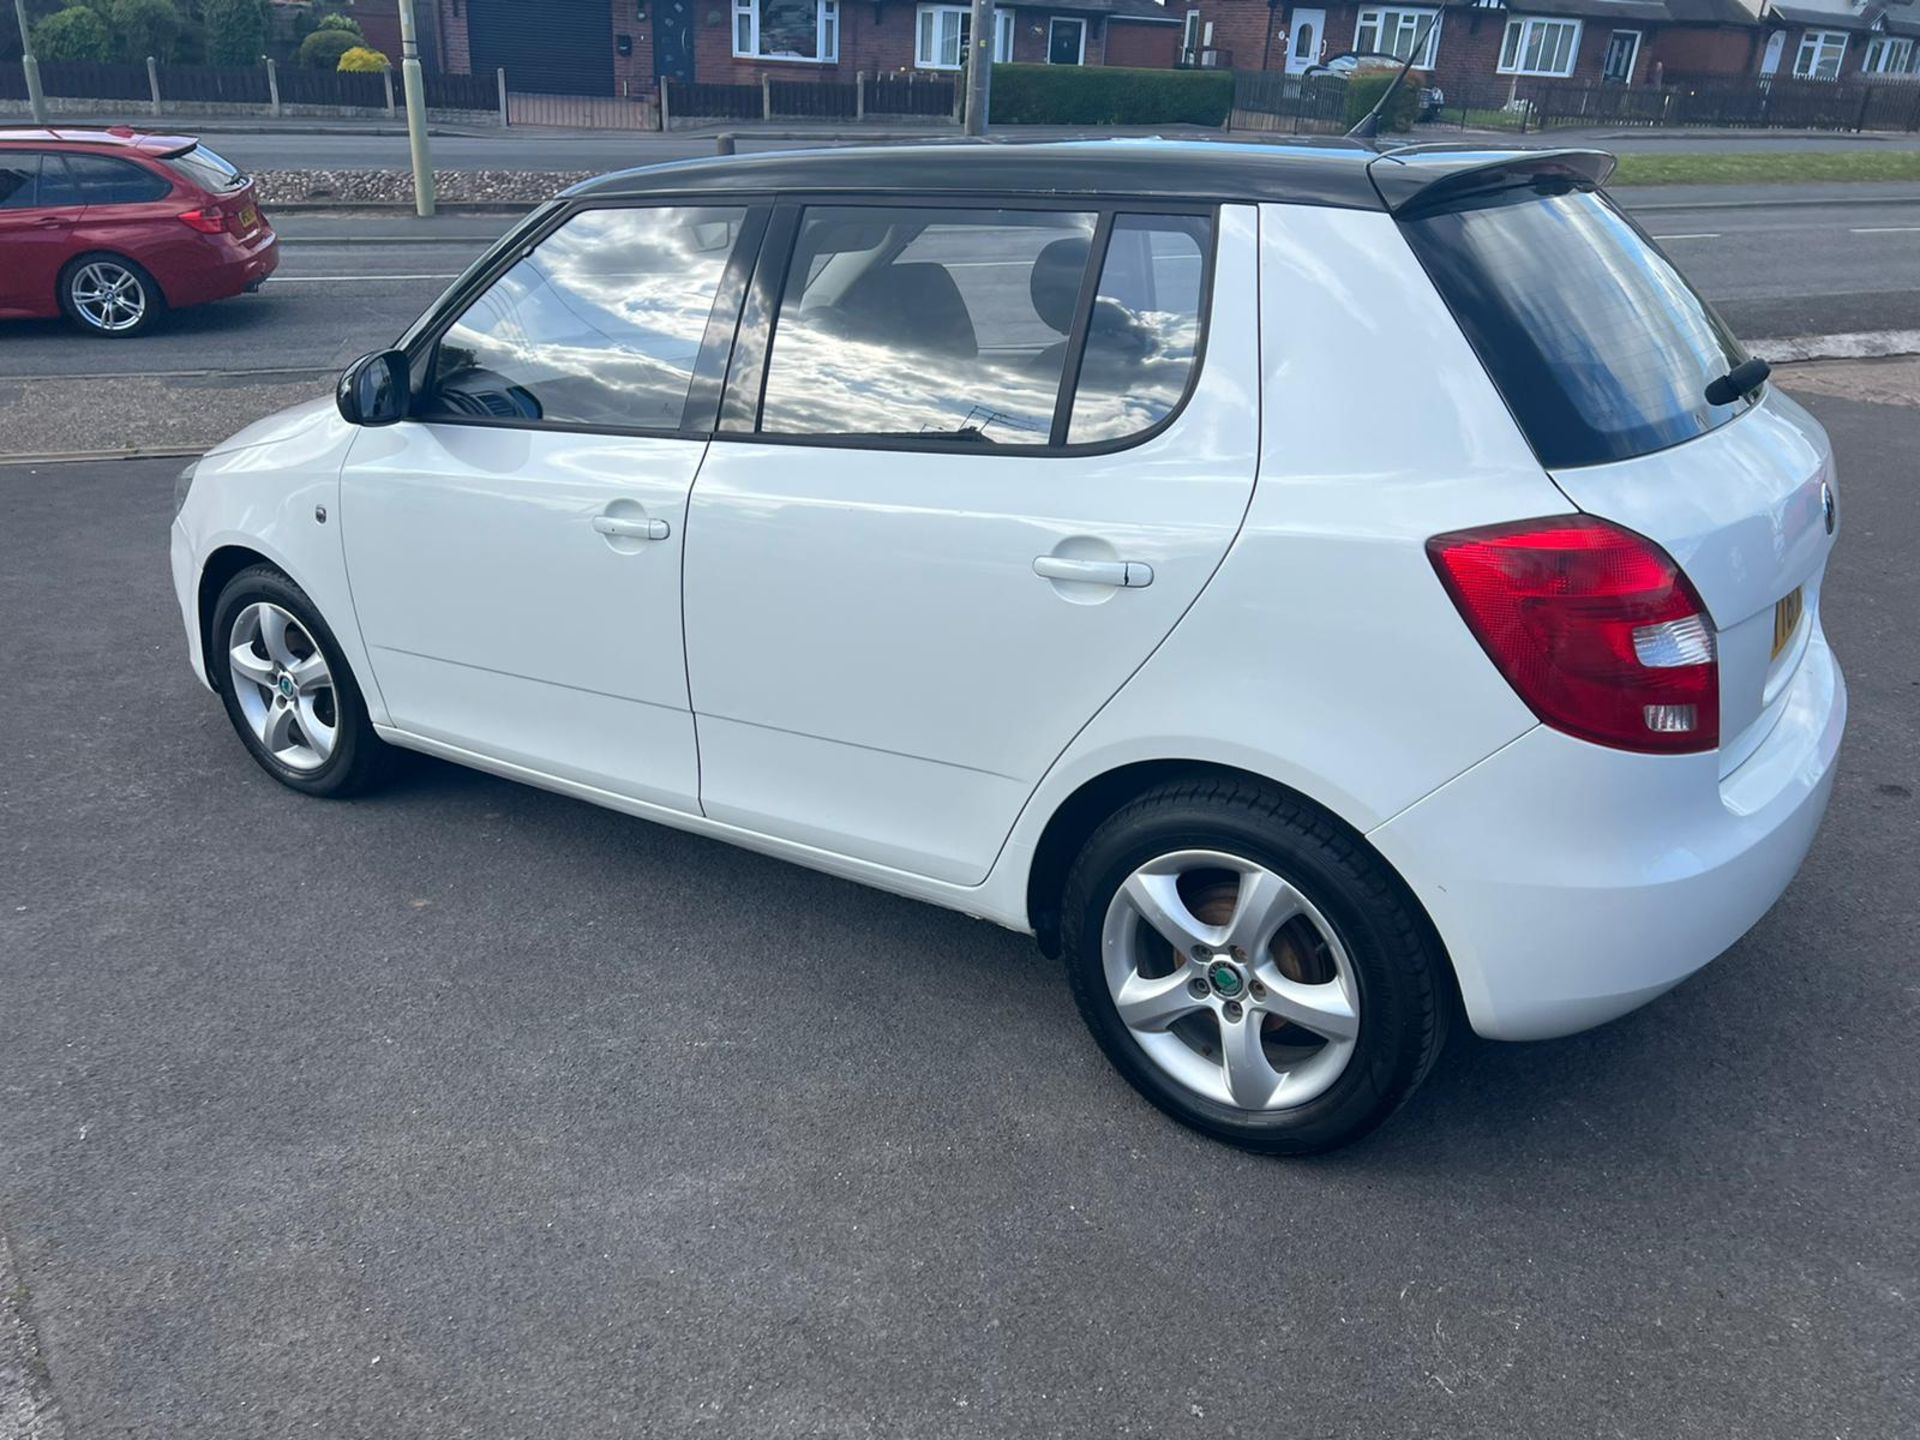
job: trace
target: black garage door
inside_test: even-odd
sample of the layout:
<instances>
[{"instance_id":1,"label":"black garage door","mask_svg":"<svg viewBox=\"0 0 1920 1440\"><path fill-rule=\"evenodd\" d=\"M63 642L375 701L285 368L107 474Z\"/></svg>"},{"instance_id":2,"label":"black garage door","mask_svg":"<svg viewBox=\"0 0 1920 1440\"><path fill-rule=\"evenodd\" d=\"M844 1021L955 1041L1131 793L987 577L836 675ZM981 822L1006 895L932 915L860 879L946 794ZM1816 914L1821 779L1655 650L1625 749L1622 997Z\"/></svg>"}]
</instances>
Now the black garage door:
<instances>
[{"instance_id":1,"label":"black garage door","mask_svg":"<svg viewBox=\"0 0 1920 1440\"><path fill-rule=\"evenodd\" d=\"M614 93L611 9L606 0L467 0L471 70L487 76L504 67L510 89L518 92L607 95Z\"/></svg>"}]
</instances>

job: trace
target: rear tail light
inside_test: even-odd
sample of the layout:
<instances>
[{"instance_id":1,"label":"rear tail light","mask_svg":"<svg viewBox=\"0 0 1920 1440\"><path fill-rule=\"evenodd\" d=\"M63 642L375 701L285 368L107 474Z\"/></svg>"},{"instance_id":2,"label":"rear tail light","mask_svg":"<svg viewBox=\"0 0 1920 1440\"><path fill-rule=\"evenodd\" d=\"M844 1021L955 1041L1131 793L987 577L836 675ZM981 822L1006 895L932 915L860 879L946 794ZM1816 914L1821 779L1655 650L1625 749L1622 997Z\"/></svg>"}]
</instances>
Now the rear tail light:
<instances>
[{"instance_id":1,"label":"rear tail light","mask_svg":"<svg viewBox=\"0 0 1920 1440\"><path fill-rule=\"evenodd\" d=\"M214 207L207 207L180 214L178 218L193 229L205 234L222 234L228 230L229 218L221 209Z\"/></svg>"},{"instance_id":2,"label":"rear tail light","mask_svg":"<svg viewBox=\"0 0 1920 1440\"><path fill-rule=\"evenodd\" d=\"M1719 684L1712 623L1689 581L1662 549L1643 537L1586 515L1500 525L1438 536L1428 541L1428 553L1452 600L1503 676L1543 722L1572 735L1615 748L1652 753L1688 753L1715 749L1719 738Z\"/></svg>"}]
</instances>

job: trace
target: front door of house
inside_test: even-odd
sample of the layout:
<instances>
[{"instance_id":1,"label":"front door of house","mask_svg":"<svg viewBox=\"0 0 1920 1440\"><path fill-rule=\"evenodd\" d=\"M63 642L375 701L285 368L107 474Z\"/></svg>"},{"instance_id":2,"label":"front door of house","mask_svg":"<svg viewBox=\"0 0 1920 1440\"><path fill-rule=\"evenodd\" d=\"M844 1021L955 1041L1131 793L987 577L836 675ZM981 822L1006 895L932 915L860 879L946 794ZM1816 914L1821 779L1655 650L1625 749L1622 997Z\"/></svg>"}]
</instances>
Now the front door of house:
<instances>
[{"instance_id":1,"label":"front door of house","mask_svg":"<svg viewBox=\"0 0 1920 1440\"><path fill-rule=\"evenodd\" d=\"M1079 65L1084 62L1086 23L1082 18L1054 17L1050 22L1048 56L1048 63L1056 65Z\"/></svg>"},{"instance_id":2,"label":"front door of house","mask_svg":"<svg viewBox=\"0 0 1920 1440\"><path fill-rule=\"evenodd\" d=\"M1636 30L1614 30L1611 35L1603 64L1603 79L1610 83L1631 84L1642 33Z\"/></svg>"},{"instance_id":3,"label":"front door of house","mask_svg":"<svg viewBox=\"0 0 1920 1440\"><path fill-rule=\"evenodd\" d=\"M693 30L693 0L652 0L652 23L654 72L656 79L690 83L695 80L695 56Z\"/></svg>"},{"instance_id":4,"label":"front door of house","mask_svg":"<svg viewBox=\"0 0 1920 1440\"><path fill-rule=\"evenodd\" d=\"M1292 12L1292 26L1288 36L1286 56L1286 72L1299 75L1319 60L1324 38L1326 15L1325 9L1295 8Z\"/></svg>"}]
</instances>

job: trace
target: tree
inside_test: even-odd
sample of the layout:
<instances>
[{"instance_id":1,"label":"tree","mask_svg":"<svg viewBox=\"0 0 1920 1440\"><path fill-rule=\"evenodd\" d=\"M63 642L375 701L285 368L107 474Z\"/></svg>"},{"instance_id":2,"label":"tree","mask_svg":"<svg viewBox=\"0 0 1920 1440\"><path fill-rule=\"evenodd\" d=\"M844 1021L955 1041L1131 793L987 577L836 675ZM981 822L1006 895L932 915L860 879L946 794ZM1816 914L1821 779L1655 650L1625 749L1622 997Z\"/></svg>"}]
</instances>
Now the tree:
<instances>
[{"instance_id":1,"label":"tree","mask_svg":"<svg viewBox=\"0 0 1920 1440\"><path fill-rule=\"evenodd\" d=\"M363 46L357 46L346 51L339 60L338 71L345 73L380 73L390 69L390 63L385 53Z\"/></svg>"},{"instance_id":2,"label":"tree","mask_svg":"<svg viewBox=\"0 0 1920 1440\"><path fill-rule=\"evenodd\" d=\"M338 29L317 29L303 40L296 53L296 62L302 67L332 71L337 70L344 54L362 44L358 36Z\"/></svg>"},{"instance_id":3,"label":"tree","mask_svg":"<svg viewBox=\"0 0 1920 1440\"><path fill-rule=\"evenodd\" d=\"M205 43L207 63L219 66L251 66L259 63L264 52L268 29L268 12L266 0L203 0L201 11L206 33Z\"/></svg>"},{"instance_id":4,"label":"tree","mask_svg":"<svg viewBox=\"0 0 1920 1440\"><path fill-rule=\"evenodd\" d=\"M338 12L330 12L318 17L314 27L316 31L344 31L358 38L363 38L363 32L357 20Z\"/></svg>"},{"instance_id":5,"label":"tree","mask_svg":"<svg viewBox=\"0 0 1920 1440\"><path fill-rule=\"evenodd\" d=\"M32 28L32 42L36 58L48 61L108 61L113 55L113 40L107 26L93 10L76 4L48 17Z\"/></svg>"},{"instance_id":6,"label":"tree","mask_svg":"<svg viewBox=\"0 0 1920 1440\"><path fill-rule=\"evenodd\" d=\"M118 59L137 63L149 56L162 60L172 59L183 27L182 17L172 0L111 0L107 15Z\"/></svg>"}]
</instances>

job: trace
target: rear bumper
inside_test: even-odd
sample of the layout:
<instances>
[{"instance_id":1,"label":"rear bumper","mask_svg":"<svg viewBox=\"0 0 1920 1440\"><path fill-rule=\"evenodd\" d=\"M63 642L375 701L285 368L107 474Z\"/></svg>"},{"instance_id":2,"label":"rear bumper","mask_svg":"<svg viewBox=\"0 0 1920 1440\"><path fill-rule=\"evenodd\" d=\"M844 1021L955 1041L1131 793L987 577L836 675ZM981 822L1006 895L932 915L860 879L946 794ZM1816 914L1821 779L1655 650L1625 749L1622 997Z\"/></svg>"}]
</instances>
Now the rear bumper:
<instances>
[{"instance_id":1,"label":"rear bumper","mask_svg":"<svg viewBox=\"0 0 1920 1440\"><path fill-rule=\"evenodd\" d=\"M279 256L278 237L269 230L245 244L227 236L209 237L209 252L202 262L161 281L171 305L188 306L229 298L258 287L278 268Z\"/></svg>"},{"instance_id":2,"label":"rear bumper","mask_svg":"<svg viewBox=\"0 0 1920 1440\"><path fill-rule=\"evenodd\" d=\"M1827 807L1848 706L1843 678L1823 635L1815 629L1773 732L1739 767L1721 779L1716 756L1630 756L1538 727L1371 833L1370 839L1419 895L1450 951L1472 1028L1489 1038L1527 1040L1572 1033L1615 1018L1662 994L1733 944L1765 914L1798 871Z\"/></svg>"}]
</instances>

